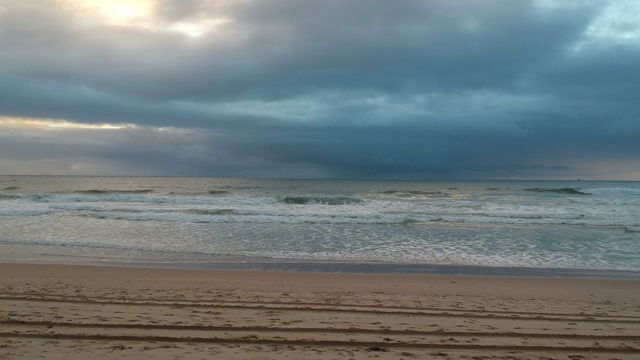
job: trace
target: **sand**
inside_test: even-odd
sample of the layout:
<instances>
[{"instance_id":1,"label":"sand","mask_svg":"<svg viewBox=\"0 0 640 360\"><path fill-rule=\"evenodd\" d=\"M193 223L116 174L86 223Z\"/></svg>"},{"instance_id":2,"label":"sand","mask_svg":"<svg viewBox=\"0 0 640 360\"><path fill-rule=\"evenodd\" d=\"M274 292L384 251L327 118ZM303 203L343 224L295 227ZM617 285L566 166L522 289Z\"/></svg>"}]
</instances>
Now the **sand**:
<instances>
[{"instance_id":1,"label":"sand","mask_svg":"<svg viewBox=\"0 0 640 360\"><path fill-rule=\"evenodd\" d=\"M0 359L150 359L540 359L640 359L640 281L423 275L336 274L256 271L190 270L62 265L0 264Z\"/></svg>"}]
</instances>

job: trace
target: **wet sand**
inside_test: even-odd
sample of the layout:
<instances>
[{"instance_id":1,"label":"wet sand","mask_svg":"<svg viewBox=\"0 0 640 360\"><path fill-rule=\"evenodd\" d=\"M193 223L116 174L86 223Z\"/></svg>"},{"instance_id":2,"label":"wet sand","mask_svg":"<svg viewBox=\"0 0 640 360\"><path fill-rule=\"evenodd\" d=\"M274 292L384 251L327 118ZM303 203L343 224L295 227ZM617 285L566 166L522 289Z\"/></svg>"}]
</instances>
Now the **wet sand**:
<instances>
[{"instance_id":1,"label":"wet sand","mask_svg":"<svg viewBox=\"0 0 640 360\"><path fill-rule=\"evenodd\" d=\"M231 359L638 359L640 352L640 281L437 275L334 274L294 272L164 269L63 265L0 264L0 359L113 359L117 358L194 359L212 358Z\"/></svg>"}]
</instances>

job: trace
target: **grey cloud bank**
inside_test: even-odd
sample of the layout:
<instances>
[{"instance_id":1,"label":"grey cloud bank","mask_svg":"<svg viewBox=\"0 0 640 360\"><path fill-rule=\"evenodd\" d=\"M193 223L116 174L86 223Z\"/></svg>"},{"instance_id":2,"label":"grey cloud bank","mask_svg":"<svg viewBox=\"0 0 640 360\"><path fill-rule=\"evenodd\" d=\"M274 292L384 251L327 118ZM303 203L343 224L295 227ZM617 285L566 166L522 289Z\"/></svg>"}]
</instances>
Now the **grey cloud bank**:
<instances>
[{"instance_id":1,"label":"grey cloud bank","mask_svg":"<svg viewBox=\"0 0 640 360\"><path fill-rule=\"evenodd\" d=\"M139 7L111 9L101 1L46 1L0 1L0 173L68 173L146 175L322 177L522 178L583 178L640 180L640 108L636 105L640 84L640 24L638 4L632 1L310 1L288 0L246 1L134 1ZM109 130L81 124L131 124ZM50 118L80 125L53 128Z\"/></svg>"}]
</instances>

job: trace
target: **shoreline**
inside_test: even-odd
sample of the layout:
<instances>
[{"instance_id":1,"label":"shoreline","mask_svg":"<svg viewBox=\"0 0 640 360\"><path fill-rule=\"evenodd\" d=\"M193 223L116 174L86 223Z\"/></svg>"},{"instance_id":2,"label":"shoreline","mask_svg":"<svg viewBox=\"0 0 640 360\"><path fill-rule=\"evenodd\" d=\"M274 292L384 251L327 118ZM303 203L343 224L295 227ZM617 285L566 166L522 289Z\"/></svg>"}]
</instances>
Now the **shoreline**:
<instances>
[{"instance_id":1,"label":"shoreline","mask_svg":"<svg viewBox=\"0 0 640 360\"><path fill-rule=\"evenodd\" d=\"M596 269L554 268L498 267L466 265L450 265L411 263L384 263L348 262L323 262L311 261L279 260L250 259L243 261L174 261L170 260L160 261L152 261L145 259L140 259L124 261L116 259L100 258L89 260L78 260L66 255L60 255L60 260L53 260L48 258L29 260L20 260L0 259L0 264L69 265L76 266L101 266L133 268L216 270L261 271L290 272L340 274L386 274L409 275L441 275L486 276L525 278L607 279L618 280L640 280L640 270Z\"/></svg>"},{"instance_id":2,"label":"shoreline","mask_svg":"<svg viewBox=\"0 0 640 360\"><path fill-rule=\"evenodd\" d=\"M640 282L633 280L450 275L321 273L281 271L221 270L0 263L0 358L34 358L45 353L50 358L117 358L198 359L215 357L229 359L369 359L377 357L388 359L434 358L441 359L477 358L491 356L498 359L572 358L577 359L635 359L640 349Z\"/></svg>"}]
</instances>

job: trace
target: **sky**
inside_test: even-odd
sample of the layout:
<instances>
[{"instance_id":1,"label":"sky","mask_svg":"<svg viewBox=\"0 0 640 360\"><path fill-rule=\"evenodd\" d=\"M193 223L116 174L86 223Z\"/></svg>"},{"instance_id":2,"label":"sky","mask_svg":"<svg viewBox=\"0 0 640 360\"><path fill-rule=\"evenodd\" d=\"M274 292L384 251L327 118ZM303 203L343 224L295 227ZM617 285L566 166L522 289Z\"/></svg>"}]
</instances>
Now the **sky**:
<instances>
[{"instance_id":1,"label":"sky","mask_svg":"<svg viewBox=\"0 0 640 360\"><path fill-rule=\"evenodd\" d=\"M561 0L322 0L0 0L0 174L252 177L480 179L559 179L640 180L640 0Z\"/></svg>"}]
</instances>

